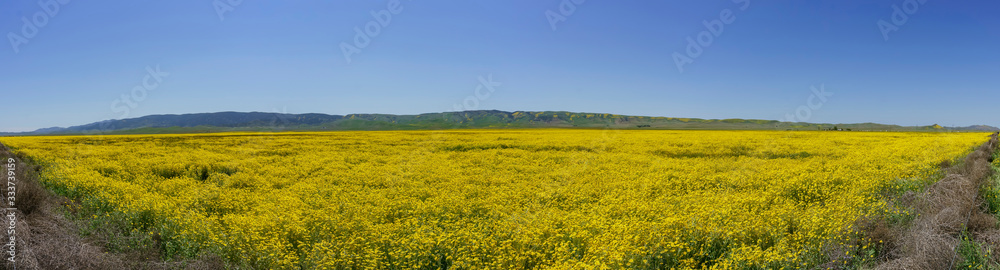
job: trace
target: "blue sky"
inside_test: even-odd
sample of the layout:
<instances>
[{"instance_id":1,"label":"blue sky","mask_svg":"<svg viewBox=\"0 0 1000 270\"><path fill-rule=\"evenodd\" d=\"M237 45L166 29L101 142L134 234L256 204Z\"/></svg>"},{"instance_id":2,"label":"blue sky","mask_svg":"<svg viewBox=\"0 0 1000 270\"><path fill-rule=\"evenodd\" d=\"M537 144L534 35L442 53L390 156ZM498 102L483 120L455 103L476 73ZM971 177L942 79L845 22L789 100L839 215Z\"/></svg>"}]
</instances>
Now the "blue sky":
<instances>
[{"instance_id":1,"label":"blue sky","mask_svg":"<svg viewBox=\"0 0 1000 270\"><path fill-rule=\"evenodd\" d=\"M812 122L838 123L873 122L909 125L1000 125L995 109L1000 96L1000 15L997 1L756 1L653 1L544 0L402 1L390 12L390 1L85 1L37 1L3 1L0 5L0 90L4 112L0 120L0 131L21 131L145 115L226 111L348 114L353 113L409 114L448 111L465 102L466 109L553 110L675 117L785 119L789 115ZM679 71L674 54L687 56L688 38L696 39L704 31L712 40ZM356 28L362 28L379 25L367 46L355 46ZM491 94L475 96L481 79L491 77L496 86ZM722 31L709 32L706 26L728 11ZM813 87L821 87L833 96L810 99ZM895 4L908 19L897 25L892 19ZM358 47L360 52L346 59L341 44ZM883 36L878 24L881 19L897 29ZM371 13L392 14L384 27ZM547 14L564 17L552 26ZM146 78L156 68L161 76Z\"/></svg>"}]
</instances>

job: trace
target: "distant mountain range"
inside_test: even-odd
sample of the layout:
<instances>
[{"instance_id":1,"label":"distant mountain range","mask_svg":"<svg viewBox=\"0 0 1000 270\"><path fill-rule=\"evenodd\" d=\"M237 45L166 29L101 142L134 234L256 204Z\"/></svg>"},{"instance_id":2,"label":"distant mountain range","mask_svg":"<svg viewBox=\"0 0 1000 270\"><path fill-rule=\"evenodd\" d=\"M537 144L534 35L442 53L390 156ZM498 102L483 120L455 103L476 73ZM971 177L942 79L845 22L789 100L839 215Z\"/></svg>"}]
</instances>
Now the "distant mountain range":
<instances>
[{"instance_id":1,"label":"distant mountain range","mask_svg":"<svg viewBox=\"0 0 1000 270\"><path fill-rule=\"evenodd\" d=\"M366 114L332 115L314 113L304 114L291 114L252 112L227 112L172 115L153 115L129 119L109 120L65 128L56 127L18 133L0 133L6 135L91 134L125 134L180 133L239 131L288 131L355 130L403 130L471 128L603 128L626 129L686 129L709 130L832 130L855 131L999 131L997 127L981 125L965 127L943 127L938 125L922 126L901 126L870 123L852 124L822 124L768 120L738 119L710 119L634 116L598 113L578 113L559 111L547 111L535 112L519 111L511 112L492 110L431 113L415 115Z\"/></svg>"}]
</instances>

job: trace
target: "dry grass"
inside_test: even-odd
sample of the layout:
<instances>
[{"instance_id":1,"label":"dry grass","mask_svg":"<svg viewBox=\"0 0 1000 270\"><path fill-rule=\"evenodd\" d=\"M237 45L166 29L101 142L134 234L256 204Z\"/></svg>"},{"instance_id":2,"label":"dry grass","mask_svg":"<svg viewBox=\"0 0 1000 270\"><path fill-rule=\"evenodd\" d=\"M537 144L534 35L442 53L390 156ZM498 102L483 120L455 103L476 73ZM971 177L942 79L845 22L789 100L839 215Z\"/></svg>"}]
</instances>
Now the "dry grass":
<instances>
[{"instance_id":1,"label":"dry grass","mask_svg":"<svg viewBox=\"0 0 1000 270\"><path fill-rule=\"evenodd\" d=\"M26 167L21 163L17 173L19 180L16 186L17 195L14 206L7 205L7 207L16 207L19 211L25 215L29 215L36 211L40 206L48 197L48 193L37 181L35 166Z\"/></svg>"},{"instance_id":2,"label":"dry grass","mask_svg":"<svg viewBox=\"0 0 1000 270\"><path fill-rule=\"evenodd\" d=\"M816 269L842 269L850 265L855 261L854 257L848 255L849 248L857 247L861 246L874 247L879 250L878 257L872 258L876 261L886 261L901 255L891 253L899 250L899 244L901 232L901 228L894 226L885 218L873 217L862 217L856 221L854 227L857 234L857 238L853 238L847 245L834 244L826 248L825 255L831 260L825 264L821 265Z\"/></svg>"},{"instance_id":3,"label":"dry grass","mask_svg":"<svg viewBox=\"0 0 1000 270\"><path fill-rule=\"evenodd\" d=\"M974 239L984 247L989 249L995 252L1000 251L1000 229L995 228L988 230L979 232L973 235ZM990 263L995 264L1000 264L1000 256L991 256L988 258Z\"/></svg>"},{"instance_id":4,"label":"dry grass","mask_svg":"<svg viewBox=\"0 0 1000 270\"><path fill-rule=\"evenodd\" d=\"M76 210L64 208L69 202L66 198L53 194L40 185L37 179L38 166L18 161L16 173L19 180L17 184L16 210L5 208L2 213L5 217L12 210L18 218L16 224L16 263L7 262L8 255L3 252L4 263L0 263L0 269L189 269L224 269L225 265L221 258L214 256L205 256L192 260L179 260L165 261L160 255L160 251L155 249L131 250L124 253L108 253L104 247L119 236L112 226L86 237L81 237L82 222L74 221L67 218L64 212ZM0 156L11 157L6 147L0 144Z\"/></svg>"},{"instance_id":5,"label":"dry grass","mask_svg":"<svg viewBox=\"0 0 1000 270\"><path fill-rule=\"evenodd\" d=\"M997 228L997 220L994 216L984 212L978 211L971 216L967 225L970 232L983 232L992 231Z\"/></svg>"},{"instance_id":6,"label":"dry grass","mask_svg":"<svg viewBox=\"0 0 1000 270\"><path fill-rule=\"evenodd\" d=\"M979 196L979 190L986 182L993 172L990 166L991 155L997 148L997 134L993 134L989 141L972 152L959 164L940 164L951 166L944 170L949 173L945 178L930 186L926 192L910 202L919 214L907 230L902 230L896 237L886 237L894 242L890 247L889 260L878 266L878 269L953 269L959 257L956 251L962 231L967 231L975 235L982 235L989 245L1000 246L1000 232L996 231L997 220L981 210L982 200ZM868 230L882 230L877 227Z\"/></svg>"}]
</instances>

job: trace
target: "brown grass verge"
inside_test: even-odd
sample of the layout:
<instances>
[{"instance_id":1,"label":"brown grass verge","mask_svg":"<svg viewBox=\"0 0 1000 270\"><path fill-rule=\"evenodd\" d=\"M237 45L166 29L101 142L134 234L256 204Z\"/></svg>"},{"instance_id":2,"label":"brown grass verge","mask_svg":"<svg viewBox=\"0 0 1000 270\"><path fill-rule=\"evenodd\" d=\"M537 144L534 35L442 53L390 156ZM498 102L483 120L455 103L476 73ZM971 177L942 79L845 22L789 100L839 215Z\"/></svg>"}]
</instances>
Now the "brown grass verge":
<instances>
[{"instance_id":1,"label":"brown grass verge","mask_svg":"<svg viewBox=\"0 0 1000 270\"><path fill-rule=\"evenodd\" d=\"M120 236L112 229L97 232L84 237L80 235L85 222L67 218L65 205L73 205L71 200L53 193L43 187L38 180L39 167L33 164L25 163L10 153L8 148L0 144L0 156L6 165L7 157L16 159L17 193L14 208L9 208L5 200L1 203L4 208L2 213L5 219L5 233L8 226L6 216L10 213L16 214L15 233L15 260L12 264L8 259L9 246L3 246L1 269L145 269L222 269L226 266L219 257L207 256L193 260L164 260L157 249L130 250L124 253L109 253L106 248L108 243ZM5 245L9 240L8 236L3 238Z\"/></svg>"},{"instance_id":2,"label":"brown grass verge","mask_svg":"<svg viewBox=\"0 0 1000 270\"><path fill-rule=\"evenodd\" d=\"M898 229L896 235L886 237L887 241L891 241L888 259L876 269L953 269L958 261L959 257L956 251L962 232L967 231L973 235L991 232L997 232L984 237L1000 244L1000 233L996 229L996 219L984 212L981 206L983 202L978 190L986 184L993 171L990 166L990 159L998 144L997 134L992 134L990 140L965 157L964 162L957 165L941 163L948 166L945 178L930 186L925 193L918 195L911 203L919 215L906 229ZM880 230L893 230L890 228L880 228Z\"/></svg>"}]
</instances>

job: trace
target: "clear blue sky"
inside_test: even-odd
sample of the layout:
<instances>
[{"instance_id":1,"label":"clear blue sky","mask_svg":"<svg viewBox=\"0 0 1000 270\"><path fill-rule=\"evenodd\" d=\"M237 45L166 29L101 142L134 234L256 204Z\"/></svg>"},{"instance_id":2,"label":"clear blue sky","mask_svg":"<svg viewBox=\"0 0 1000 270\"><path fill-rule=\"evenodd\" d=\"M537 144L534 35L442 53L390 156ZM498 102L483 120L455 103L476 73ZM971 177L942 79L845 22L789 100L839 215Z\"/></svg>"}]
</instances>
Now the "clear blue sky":
<instances>
[{"instance_id":1,"label":"clear blue sky","mask_svg":"<svg viewBox=\"0 0 1000 270\"><path fill-rule=\"evenodd\" d=\"M748 8L729 0L703 1L583 1L553 29L545 11L555 12L572 0L446 1L402 1L397 14L348 63L340 44L354 44L355 30L375 20L370 13L387 9L388 1L242 1L220 15L212 1L52 1L58 12L33 0L0 2L0 90L3 113L0 117L0 131L22 131L55 126L69 126L116 118L160 114L231 111L410 114L449 111L470 97L480 102L475 109L524 110L556 110L678 117L782 119L807 105L813 85L834 93L817 109L809 109L808 121L829 123L874 122L908 125L1000 125L1000 113L995 112L1000 98L1000 2L926 0L899 26L892 23L893 5L904 7L903 0L750 1ZM672 55L686 52L687 39L707 30L702 21L717 20L725 9L731 12L730 22L680 73ZM491 75L497 85L488 97L474 98L480 77ZM160 80L148 79L148 91L141 87L150 66L169 74ZM877 23L881 19L899 28L884 38ZM137 85L146 97L125 103ZM25 31L24 17L29 20L37 32ZM12 34L28 41L11 43Z\"/></svg>"}]
</instances>

